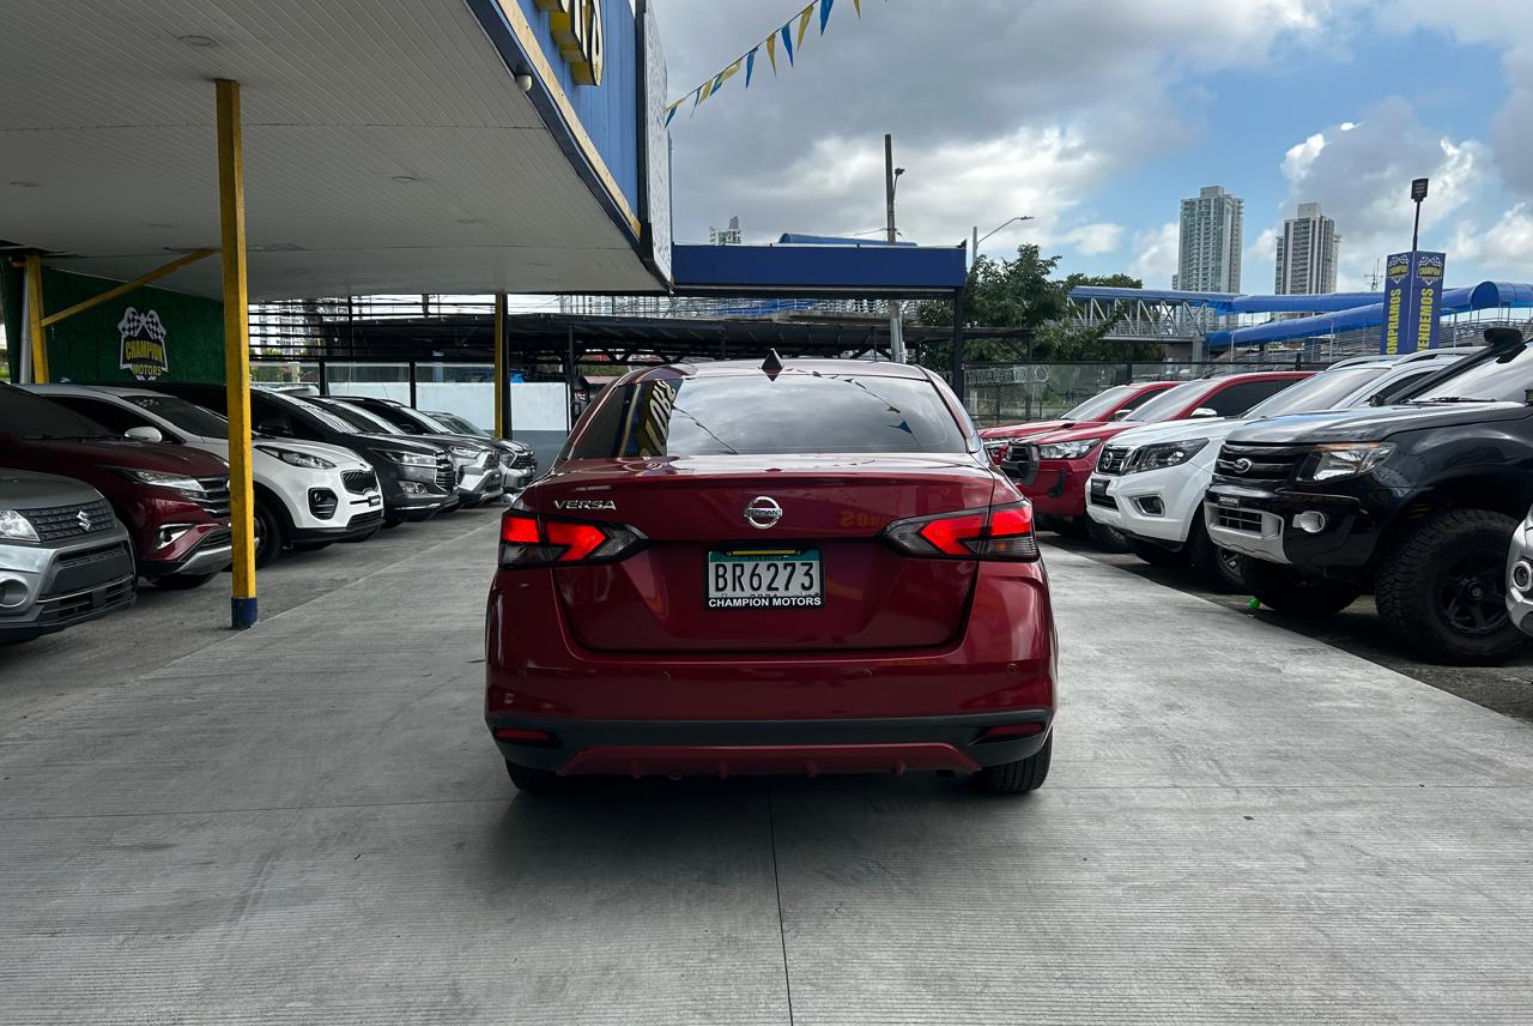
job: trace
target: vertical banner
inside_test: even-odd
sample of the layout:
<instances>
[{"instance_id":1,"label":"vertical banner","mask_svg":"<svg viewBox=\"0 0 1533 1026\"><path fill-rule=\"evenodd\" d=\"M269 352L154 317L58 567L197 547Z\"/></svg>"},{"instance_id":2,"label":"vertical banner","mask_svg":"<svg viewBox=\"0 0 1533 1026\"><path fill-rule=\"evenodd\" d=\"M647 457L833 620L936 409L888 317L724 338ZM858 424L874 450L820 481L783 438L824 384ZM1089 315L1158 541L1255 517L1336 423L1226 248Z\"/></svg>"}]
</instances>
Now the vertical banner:
<instances>
[{"instance_id":1,"label":"vertical banner","mask_svg":"<svg viewBox=\"0 0 1533 1026\"><path fill-rule=\"evenodd\" d=\"M1445 254L1438 252L1408 252L1389 255L1386 264L1383 322L1380 351L1384 355L1406 354L1438 346L1445 262Z\"/></svg>"}]
</instances>

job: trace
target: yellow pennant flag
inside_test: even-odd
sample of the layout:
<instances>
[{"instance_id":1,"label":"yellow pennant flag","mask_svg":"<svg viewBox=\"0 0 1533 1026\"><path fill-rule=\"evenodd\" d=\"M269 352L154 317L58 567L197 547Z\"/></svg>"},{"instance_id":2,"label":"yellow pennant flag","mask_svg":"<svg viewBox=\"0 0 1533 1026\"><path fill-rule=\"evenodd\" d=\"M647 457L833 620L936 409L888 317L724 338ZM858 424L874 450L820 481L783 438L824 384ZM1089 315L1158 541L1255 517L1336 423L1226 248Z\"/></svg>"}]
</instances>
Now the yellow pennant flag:
<instances>
[{"instance_id":1,"label":"yellow pennant flag","mask_svg":"<svg viewBox=\"0 0 1533 1026\"><path fill-rule=\"evenodd\" d=\"M711 93L713 85L712 80L699 88L699 95L696 103L699 104L705 101Z\"/></svg>"},{"instance_id":2,"label":"yellow pennant flag","mask_svg":"<svg viewBox=\"0 0 1533 1026\"><path fill-rule=\"evenodd\" d=\"M728 79L740 71L743 62L743 58L737 60L727 67L722 73L719 80L721 82Z\"/></svg>"},{"instance_id":3,"label":"yellow pennant flag","mask_svg":"<svg viewBox=\"0 0 1533 1026\"><path fill-rule=\"evenodd\" d=\"M854 8L858 18L860 19L861 15L860 6L860 0L852 0Z\"/></svg>"},{"instance_id":4,"label":"yellow pennant flag","mask_svg":"<svg viewBox=\"0 0 1533 1026\"><path fill-rule=\"evenodd\" d=\"M774 76L777 74L777 68L775 52L776 48L777 33L775 32L766 38L765 45Z\"/></svg>"},{"instance_id":5,"label":"yellow pennant flag","mask_svg":"<svg viewBox=\"0 0 1533 1026\"><path fill-rule=\"evenodd\" d=\"M796 35L795 48L801 48L807 29L809 25L816 5L812 3L800 13L798 28Z\"/></svg>"}]
</instances>

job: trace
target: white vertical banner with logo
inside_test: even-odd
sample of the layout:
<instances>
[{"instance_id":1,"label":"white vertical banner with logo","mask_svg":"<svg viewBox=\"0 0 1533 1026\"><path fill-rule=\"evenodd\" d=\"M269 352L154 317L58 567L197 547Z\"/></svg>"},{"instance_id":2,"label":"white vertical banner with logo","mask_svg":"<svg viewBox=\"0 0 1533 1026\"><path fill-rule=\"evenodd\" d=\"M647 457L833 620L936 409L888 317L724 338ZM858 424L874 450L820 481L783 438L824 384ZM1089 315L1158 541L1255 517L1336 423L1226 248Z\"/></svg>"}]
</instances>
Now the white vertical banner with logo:
<instances>
[{"instance_id":1,"label":"white vertical banner with logo","mask_svg":"<svg viewBox=\"0 0 1533 1026\"><path fill-rule=\"evenodd\" d=\"M667 279L671 278L672 248L672 226L669 131L667 127L670 113L667 107L668 79L658 24L652 7L647 3L644 10L643 33L645 81L644 86L646 182L646 210L642 216L649 226L653 261L656 269Z\"/></svg>"}]
</instances>

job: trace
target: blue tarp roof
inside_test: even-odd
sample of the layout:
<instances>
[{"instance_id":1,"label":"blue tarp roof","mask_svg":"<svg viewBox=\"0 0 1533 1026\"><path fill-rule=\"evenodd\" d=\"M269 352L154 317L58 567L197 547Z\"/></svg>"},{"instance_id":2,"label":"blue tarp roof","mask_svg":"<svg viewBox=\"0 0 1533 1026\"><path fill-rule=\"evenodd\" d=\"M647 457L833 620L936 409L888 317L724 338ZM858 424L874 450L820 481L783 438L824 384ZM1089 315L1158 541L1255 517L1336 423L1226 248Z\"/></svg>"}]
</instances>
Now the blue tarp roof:
<instances>
[{"instance_id":1,"label":"blue tarp roof","mask_svg":"<svg viewBox=\"0 0 1533 1026\"><path fill-rule=\"evenodd\" d=\"M869 246L884 247L891 245L886 239L873 237L843 237L798 233L783 233L777 243L784 245L821 245L865 247ZM892 244L899 247L915 247L917 243L898 241Z\"/></svg>"},{"instance_id":2,"label":"blue tarp roof","mask_svg":"<svg viewBox=\"0 0 1533 1026\"><path fill-rule=\"evenodd\" d=\"M1383 325L1383 293L1363 293L1371 302L1314 316L1266 323L1244 328L1209 332L1205 343L1212 349L1300 339ZM1444 290L1441 308L1443 314L1455 314L1474 310L1533 306L1533 284L1494 282L1486 281L1474 286Z\"/></svg>"},{"instance_id":3,"label":"blue tarp roof","mask_svg":"<svg viewBox=\"0 0 1533 1026\"><path fill-rule=\"evenodd\" d=\"M1161 289L1140 289L1100 286L1077 286L1070 293L1072 299L1110 301L1122 300L1203 306L1224 314L1277 312L1313 312L1342 310L1378 300L1379 293L1339 293L1316 295L1256 295Z\"/></svg>"},{"instance_id":4,"label":"blue tarp roof","mask_svg":"<svg viewBox=\"0 0 1533 1026\"><path fill-rule=\"evenodd\" d=\"M964 248L879 245L807 245L739 246L677 245L673 247L672 275L678 294L703 294L808 296L828 293L849 296L889 296L948 295L963 286L968 275Z\"/></svg>"}]
</instances>

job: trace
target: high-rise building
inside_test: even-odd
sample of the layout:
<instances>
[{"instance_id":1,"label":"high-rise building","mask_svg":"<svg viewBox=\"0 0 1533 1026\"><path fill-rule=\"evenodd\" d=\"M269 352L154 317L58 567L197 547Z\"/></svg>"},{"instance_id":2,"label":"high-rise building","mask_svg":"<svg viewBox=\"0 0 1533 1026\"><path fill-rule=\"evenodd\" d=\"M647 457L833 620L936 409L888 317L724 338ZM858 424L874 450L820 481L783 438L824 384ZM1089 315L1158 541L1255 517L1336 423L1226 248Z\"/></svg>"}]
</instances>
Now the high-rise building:
<instances>
[{"instance_id":1,"label":"high-rise building","mask_svg":"<svg viewBox=\"0 0 1533 1026\"><path fill-rule=\"evenodd\" d=\"M1198 197L1182 200L1181 207L1178 270L1174 279L1175 287L1183 290L1232 293L1240 291L1243 217L1243 201L1227 193L1222 186L1203 187Z\"/></svg>"},{"instance_id":2,"label":"high-rise building","mask_svg":"<svg viewBox=\"0 0 1533 1026\"><path fill-rule=\"evenodd\" d=\"M710 244L723 246L730 245L741 245L743 240L738 216L731 216L727 229L721 229L710 227Z\"/></svg>"},{"instance_id":3,"label":"high-rise building","mask_svg":"<svg viewBox=\"0 0 1533 1026\"><path fill-rule=\"evenodd\" d=\"M1299 204L1297 217L1285 220L1283 234L1276 239L1276 260L1275 293L1281 295L1327 294L1336 292L1337 267L1340 237L1336 232L1334 220L1322 214L1320 203Z\"/></svg>"}]
</instances>

